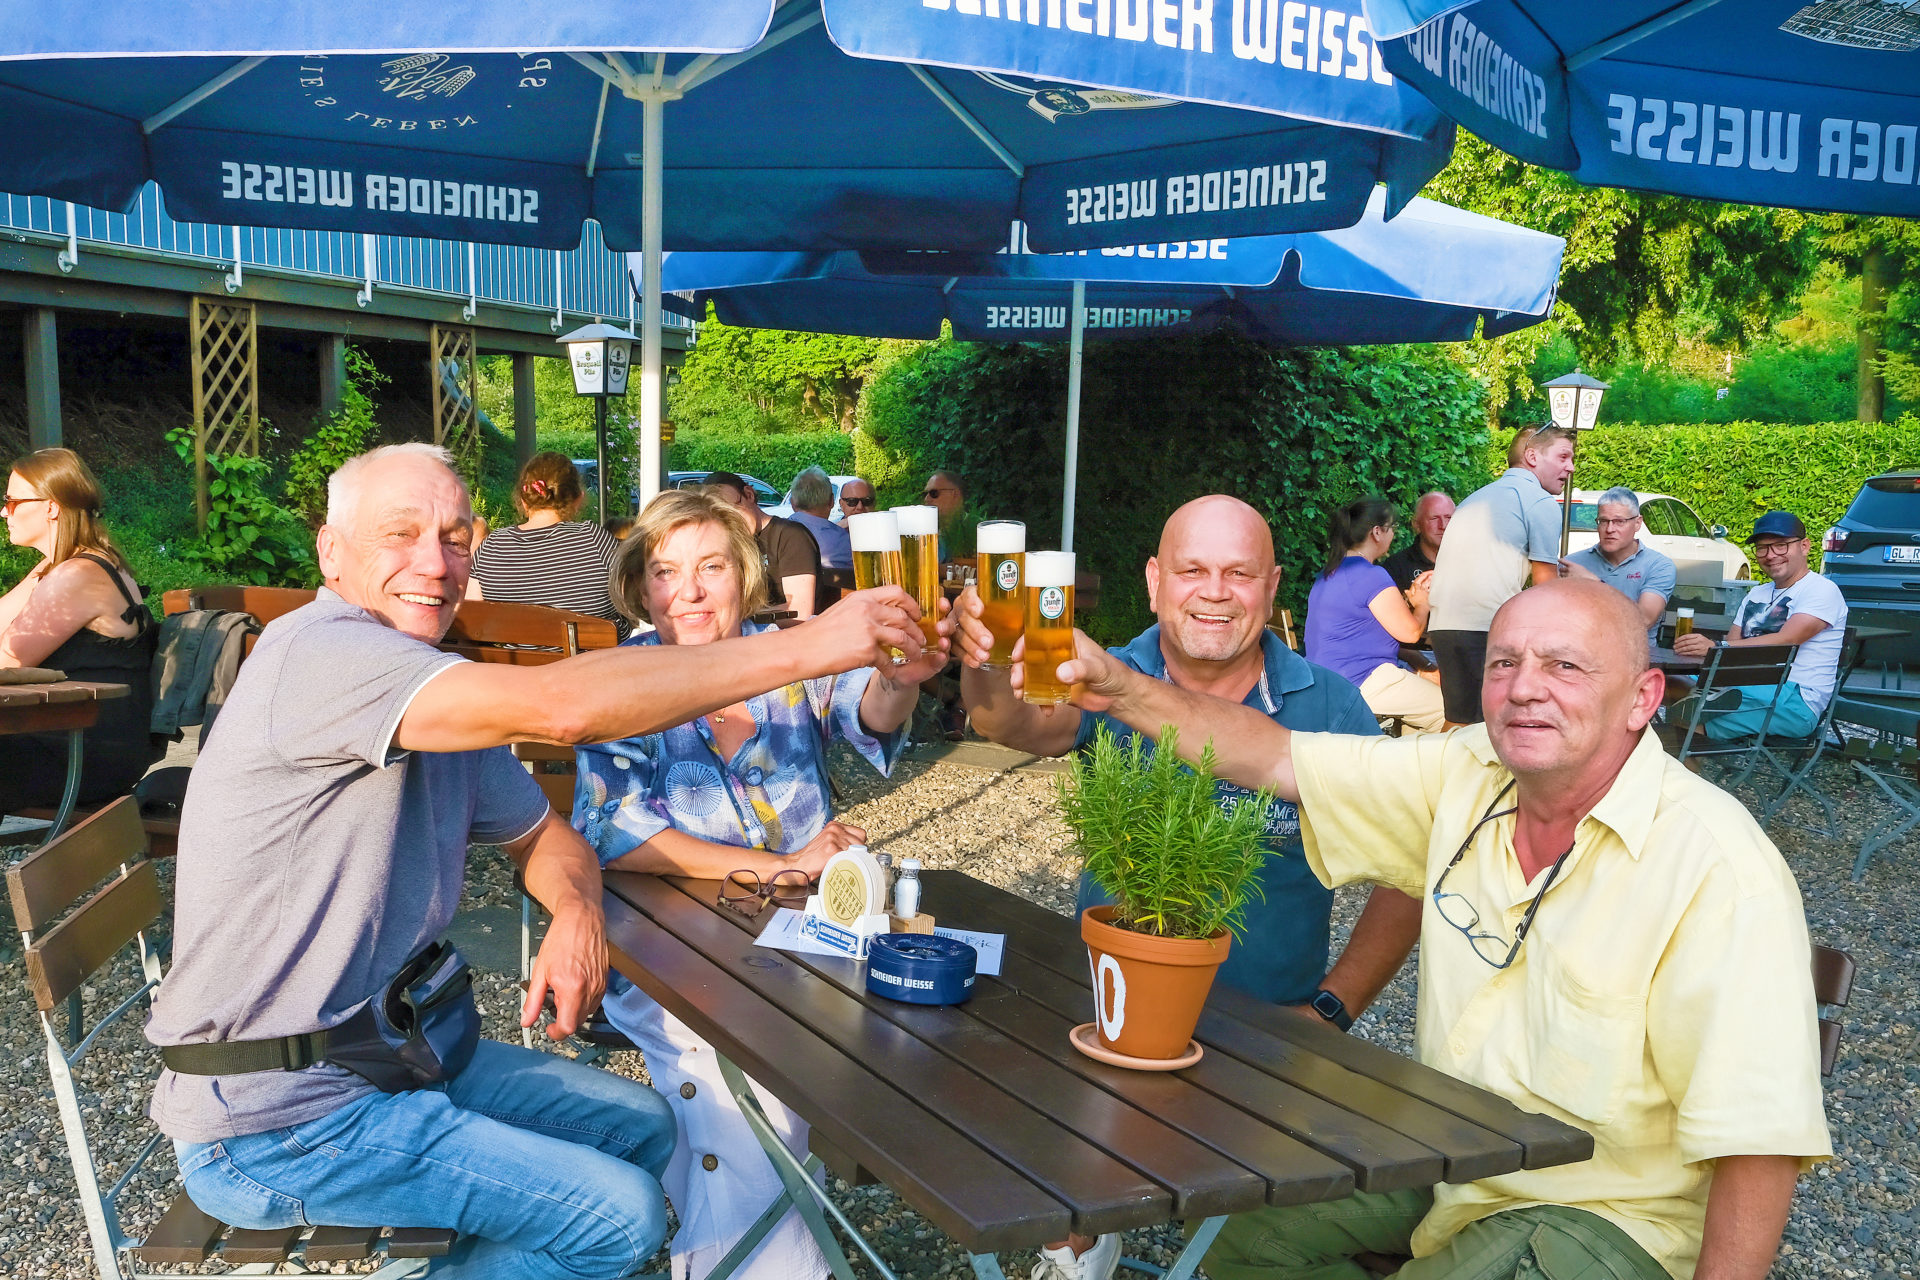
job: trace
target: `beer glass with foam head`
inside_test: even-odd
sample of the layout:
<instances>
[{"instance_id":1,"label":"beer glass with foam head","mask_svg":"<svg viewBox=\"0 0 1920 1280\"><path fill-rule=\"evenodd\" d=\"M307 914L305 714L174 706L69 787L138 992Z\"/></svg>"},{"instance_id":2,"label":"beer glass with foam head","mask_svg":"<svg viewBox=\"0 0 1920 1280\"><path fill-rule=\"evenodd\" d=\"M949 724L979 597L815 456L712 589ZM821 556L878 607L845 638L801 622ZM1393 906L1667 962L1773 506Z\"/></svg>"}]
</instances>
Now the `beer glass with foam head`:
<instances>
[{"instance_id":1,"label":"beer glass with foam head","mask_svg":"<svg viewBox=\"0 0 1920 1280\"><path fill-rule=\"evenodd\" d=\"M938 509L929 505L909 505L893 508L890 513L896 518L899 531L904 576L900 584L915 600L921 611L920 626L927 646L936 646L938 641L936 629L939 613L939 603L943 596L938 544Z\"/></svg>"},{"instance_id":2,"label":"beer glass with foam head","mask_svg":"<svg viewBox=\"0 0 1920 1280\"><path fill-rule=\"evenodd\" d=\"M1005 670L1012 668L1012 648L1024 632L1026 603L1023 583L1025 555L1025 525L1020 521L992 520L979 523L976 534L976 588L983 605L983 621L993 637L989 656L982 669Z\"/></svg>"},{"instance_id":3,"label":"beer glass with foam head","mask_svg":"<svg viewBox=\"0 0 1920 1280\"><path fill-rule=\"evenodd\" d=\"M1024 673L1024 701L1034 704L1053 705L1067 702L1071 688L1057 679L1057 668L1074 657L1073 622L1075 569L1074 552L1032 552L1025 556L1026 595Z\"/></svg>"},{"instance_id":4,"label":"beer glass with foam head","mask_svg":"<svg viewBox=\"0 0 1920 1280\"><path fill-rule=\"evenodd\" d=\"M846 522L851 544L856 588L862 590L884 585L904 585L900 534L895 516L891 511L851 514ZM889 649L895 664L905 663L906 657L900 650Z\"/></svg>"}]
</instances>

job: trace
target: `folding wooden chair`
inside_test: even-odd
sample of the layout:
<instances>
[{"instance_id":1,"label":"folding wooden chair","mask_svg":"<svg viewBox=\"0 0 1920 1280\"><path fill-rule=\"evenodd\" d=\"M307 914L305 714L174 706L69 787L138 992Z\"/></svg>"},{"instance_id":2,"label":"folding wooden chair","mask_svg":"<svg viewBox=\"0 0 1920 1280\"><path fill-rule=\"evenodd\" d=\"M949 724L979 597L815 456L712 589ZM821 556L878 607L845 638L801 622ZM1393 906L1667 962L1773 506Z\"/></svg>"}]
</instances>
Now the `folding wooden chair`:
<instances>
[{"instance_id":1,"label":"folding wooden chair","mask_svg":"<svg viewBox=\"0 0 1920 1280\"><path fill-rule=\"evenodd\" d=\"M1855 738L1844 743L1842 755L1854 766L1855 770L1874 784L1894 807L1894 812L1864 837L1853 865L1851 879L1856 883L1862 880L1870 858L1920 824L1920 746L1906 746ZM1920 736L1920 724L1916 724L1915 733Z\"/></svg>"},{"instance_id":2,"label":"folding wooden chair","mask_svg":"<svg viewBox=\"0 0 1920 1280\"><path fill-rule=\"evenodd\" d=\"M1726 784L1730 789L1744 783L1761 762L1761 744L1772 721L1778 697L1789 676L1796 647L1788 645L1741 646L1719 646L1712 651L1700 676L1695 691L1679 705L1689 709L1680 728L1677 753L1679 760L1733 757L1739 768L1735 777ZM1737 738L1715 741L1700 733L1701 726L1720 692L1752 689L1768 697L1768 706L1758 732Z\"/></svg>"},{"instance_id":3,"label":"folding wooden chair","mask_svg":"<svg viewBox=\"0 0 1920 1280\"><path fill-rule=\"evenodd\" d=\"M1775 815L1795 792L1807 794L1821 807L1824 817L1823 826L1806 828L1831 839L1838 839L1841 834L1833 801L1812 782L1814 771L1826 751L1840 694L1861 658L1862 644L1854 627L1847 627L1844 633L1833 693L1809 734L1794 736L1764 735L1760 744L1762 762L1784 779L1782 789L1766 807L1761 818L1763 828L1770 824ZM1791 763L1794 756L1802 757L1798 763Z\"/></svg>"},{"instance_id":4,"label":"folding wooden chair","mask_svg":"<svg viewBox=\"0 0 1920 1280\"><path fill-rule=\"evenodd\" d=\"M7 880L15 920L24 941L27 972L45 1038L51 1085L97 1268L103 1280L146 1280L161 1273L136 1270L135 1265L198 1265L217 1255L222 1263L267 1274L322 1261L355 1261L383 1255L388 1261L372 1274L390 1280L425 1269L429 1259L446 1254L455 1235L452 1231L366 1227L295 1227L278 1230L234 1230L199 1210L181 1190L159 1223L143 1241L127 1236L118 1206L123 1194L166 1138L155 1131L109 1189L103 1191L88 1131L88 1113L104 1118L115 1110L84 1103L73 1070L97 1044L103 1032L149 1002L162 981L161 960L146 936L163 914L160 890L135 801L123 796L9 869ZM139 982L71 1049L56 1029L53 1014L71 995L104 982L105 972L123 952L138 956Z\"/></svg>"},{"instance_id":5,"label":"folding wooden chair","mask_svg":"<svg viewBox=\"0 0 1920 1280\"><path fill-rule=\"evenodd\" d=\"M1849 953L1817 944L1812 947L1813 982L1816 1005L1819 1012L1819 1039L1822 1076L1831 1076L1835 1065L1843 1025L1827 1012L1848 1005L1856 973L1855 962Z\"/></svg>"}]
</instances>

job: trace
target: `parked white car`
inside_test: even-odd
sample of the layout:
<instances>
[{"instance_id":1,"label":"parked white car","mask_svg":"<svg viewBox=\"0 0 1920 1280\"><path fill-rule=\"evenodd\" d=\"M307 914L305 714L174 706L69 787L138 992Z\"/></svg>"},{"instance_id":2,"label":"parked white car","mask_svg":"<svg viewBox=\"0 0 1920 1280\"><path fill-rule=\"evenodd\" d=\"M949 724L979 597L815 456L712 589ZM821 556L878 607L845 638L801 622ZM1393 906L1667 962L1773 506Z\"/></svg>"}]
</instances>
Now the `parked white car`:
<instances>
[{"instance_id":1,"label":"parked white car","mask_svg":"<svg viewBox=\"0 0 1920 1280\"><path fill-rule=\"evenodd\" d=\"M1704 561L1721 563L1724 580L1751 579L1752 571L1744 550L1727 539L1725 526L1706 525L1689 505L1667 494L1638 492L1644 528L1639 535L1642 541L1677 561ZM1597 543L1598 498L1604 490L1575 490L1568 551L1581 551Z\"/></svg>"}]
</instances>

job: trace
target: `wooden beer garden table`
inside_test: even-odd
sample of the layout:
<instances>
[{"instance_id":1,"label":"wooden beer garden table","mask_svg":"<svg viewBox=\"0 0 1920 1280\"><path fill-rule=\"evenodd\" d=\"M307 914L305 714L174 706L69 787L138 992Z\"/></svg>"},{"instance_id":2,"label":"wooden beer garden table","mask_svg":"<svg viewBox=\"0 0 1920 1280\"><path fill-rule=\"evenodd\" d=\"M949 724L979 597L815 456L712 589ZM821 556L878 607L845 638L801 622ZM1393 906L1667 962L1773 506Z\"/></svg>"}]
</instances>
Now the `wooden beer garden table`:
<instances>
[{"instance_id":1,"label":"wooden beer garden table","mask_svg":"<svg viewBox=\"0 0 1920 1280\"><path fill-rule=\"evenodd\" d=\"M1216 985L1196 1035L1207 1051L1195 1066L1172 1073L1125 1070L1091 1061L1069 1046L1068 1030L1093 1016L1089 969L1077 922L955 871L923 872L923 908L941 924L1007 935L1001 976L980 978L969 1002L944 1008L904 1004L866 993L862 967L849 960L755 947L759 924L716 904L717 882L606 873L607 934L612 965L717 1049L724 1075L788 1189L712 1276L722 1280L793 1199L841 1280L853 1276L820 1211L832 1213L886 1280L893 1275L772 1134L740 1073L766 1086L811 1125L809 1171L822 1163L850 1182L879 1180L969 1252L978 1280L1002 1280L997 1253L1184 1218L1199 1227L1167 1277L1186 1280L1227 1215L1261 1206L1314 1202L1581 1161L1592 1156L1591 1136L1304 1016Z\"/></svg>"},{"instance_id":2,"label":"wooden beer garden table","mask_svg":"<svg viewBox=\"0 0 1920 1280\"><path fill-rule=\"evenodd\" d=\"M65 731L68 735L68 763L64 792L44 842L57 837L70 819L80 785L83 763L83 733L98 721L98 702L129 696L130 686L123 684L63 680L49 683L0 685L0 734Z\"/></svg>"}]
</instances>

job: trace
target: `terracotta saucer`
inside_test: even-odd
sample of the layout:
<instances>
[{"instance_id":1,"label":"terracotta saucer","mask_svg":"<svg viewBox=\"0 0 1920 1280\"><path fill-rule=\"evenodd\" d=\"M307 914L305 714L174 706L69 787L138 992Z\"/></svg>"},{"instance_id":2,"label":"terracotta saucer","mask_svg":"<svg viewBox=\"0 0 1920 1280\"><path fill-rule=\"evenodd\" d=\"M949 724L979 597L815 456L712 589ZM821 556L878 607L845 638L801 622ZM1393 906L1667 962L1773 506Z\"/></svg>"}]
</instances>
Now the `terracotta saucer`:
<instances>
[{"instance_id":1,"label":"terracotta saucer","mask_svg":"<svg viewBox=\"0 0 1920 1280\"><path fill-rule=\"evenodd\" d=\"M1187 1052L1172 1059L1146 1059L1114 1052L1100 1043L1095 1025L1090 1022L1074 1027L1068 1034L1073 1047L1084 1055L1102 1063L1135 1070L1154 1071L1173 1071L1188 1067L1199 1061L1204 1051L1197 1041L1190 1041Z\"/></svg>"}]
</instances>

